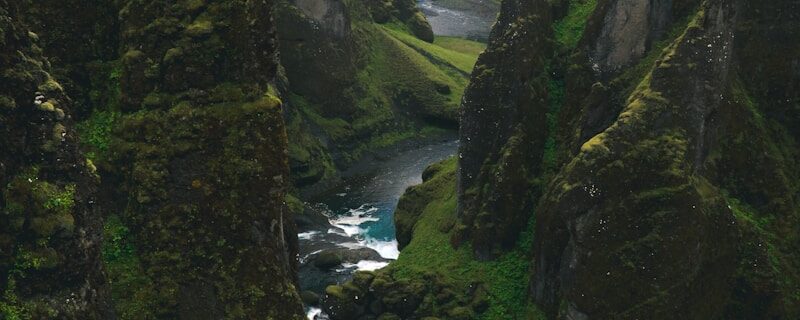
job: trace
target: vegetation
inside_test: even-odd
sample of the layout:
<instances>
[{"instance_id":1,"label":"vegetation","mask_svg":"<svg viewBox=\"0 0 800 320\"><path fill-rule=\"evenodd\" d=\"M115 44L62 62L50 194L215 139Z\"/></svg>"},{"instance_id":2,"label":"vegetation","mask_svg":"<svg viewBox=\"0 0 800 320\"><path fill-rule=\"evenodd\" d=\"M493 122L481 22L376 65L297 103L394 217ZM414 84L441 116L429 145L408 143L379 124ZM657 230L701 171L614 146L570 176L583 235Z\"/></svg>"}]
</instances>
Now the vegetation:
<instances>
[{"instance_id":1,"label":"vegetation","mask_svg":"<svg viewBox=\"0 0 800 320\"><path fill-rule=\"evenodd\" d=\"M95 110L88 119L80 123L76 127L84 144L88 145L89 149L86 153L86 157L92 161L99 162L104 160L109 149L109 145L113 130L122 114L117 111L107 111Z\"/></svg>"},{"instance_id":2,"label":"vegetation","mask_svg":"<svg viewBox=\"0 0 800 320\"><path fill-rule=\"evenodd\" d=\"M563 47L569 49L575 48L582 36L589 17L594 11L597 4L597 0L569 0L569 8L567 16L556 22L553 27L555 34L556 41Z\"/></svg>"},{"instance_id":3,"label":"vegetation","mask_svg":"<svg viewBox=\"0 0 800 320\"><path fill-rule=\"evenodd\" d=\"M436 274L441 281L453 287L454 291L464 295L471 291L470 287L476 285L486 286L488 306L480 316L481 319L519 319L524 318L532 313L537 316L530 319L543 319L534 306L529 304L527 298L527 286L530 273L529 266L531 260L529 255L533 237L533 219L513 250L492 261L478 261L473 257L471 248L467 245L455 249L450 245L451 230L456 218L455 172L457 163L456 158L452 158L434 166L440 166L435 176L420 186L431 200L425 207L414 227L412 240L409 245L402 250L398 260L392 263L389 268L396 278L411 280L430 273Z\"/></svg>"},{"instance_id":4,"label":"vegetation","mask_svg":"<svg viewBox=\"0 0 800 320\"><path fill-rule=\"evenodd\" d=\"M122 222L117 215L111 215L106 218L103 235L104 239L102 250L102 258L111 288L111 295L117 315L122 319L156 319L155 311L158 305L158 297L156 289L142 267L135 248L135 243L128 229Z\"/></svg>"}]
</instances>

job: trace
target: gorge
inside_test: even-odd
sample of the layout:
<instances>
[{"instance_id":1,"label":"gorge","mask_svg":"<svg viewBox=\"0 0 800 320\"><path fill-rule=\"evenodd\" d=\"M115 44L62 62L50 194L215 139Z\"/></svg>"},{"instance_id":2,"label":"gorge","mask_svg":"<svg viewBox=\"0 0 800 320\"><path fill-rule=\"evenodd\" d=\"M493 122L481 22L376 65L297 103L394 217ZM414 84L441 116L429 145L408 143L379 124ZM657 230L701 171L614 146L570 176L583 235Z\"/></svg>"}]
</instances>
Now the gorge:
<instances>
[{"instance_id":1,"label":"gorge","mask_svg":"<svg viewBox=\"0 0 800 320\"><path fill-rule=\"evenodd\" d=\"M269 0L0 0L0 319L383 319L800 319L800 97L800 3L790 0Z\"/></svg>"}]
</instances>

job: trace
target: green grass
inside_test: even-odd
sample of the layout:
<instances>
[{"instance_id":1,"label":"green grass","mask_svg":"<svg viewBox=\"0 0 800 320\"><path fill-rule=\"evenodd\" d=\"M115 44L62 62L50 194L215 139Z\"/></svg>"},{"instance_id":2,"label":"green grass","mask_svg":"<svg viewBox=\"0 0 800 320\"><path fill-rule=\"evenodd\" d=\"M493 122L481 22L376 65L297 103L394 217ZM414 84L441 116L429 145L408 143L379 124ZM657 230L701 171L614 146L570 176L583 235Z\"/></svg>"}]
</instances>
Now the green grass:
<instances>
[{"instance_id":1,"label":"green grass","mask_svg":"<svg viewBox=\"0 0 800 320\"><path fill-rule=\"evenodd\" d=\"M473 56L477 59L477 56L485 50L487 45L484 43L469 40L457 37L441 36L435 36L434 44L446 49L461 53L467 54Z\"/></svg>"},{"instance_id":2,"label":"green grass","mask_svg":"<svg viewBox=\"0 0 800 320\"><path fill-rule=\"evenodd\" d=\"M583 33L588 19L590 15L594 10L598 0L570 0L569 10L567 16L555 23L554 29L556 40L564 47L570 49L575 48Z\"/></svg>"},{"instance_id":3,"label":"green grass","mask_svg":"<svg viewBox=\"0 0 800 320\"><path fill-rule=\"evenodd\" d=\"M398 259L390 265L397 279L411 279L429 272L437 273L461 292L469 292L469 285L477 280L487 285L489 305L488 310L481 315L481 319L542 319L543 317L534 305L528 303L527 295L530 261L529 253L532 242L532 224L521 237L516 248L493 261L482 262L474 259L470 248L467 244L455 250L450 244L450 232L441 232L455 222L456 198L455 173L457 163L455 157L443 162L443 169L433 178L426 182L425 189L432 193L432 201L428 203L414 229L414 235L409 245L403 249Z\"/></svg>"},{"instance_id":4,"label":"green grass","mask_svg":"<svg viewBox=\"0 0 800 320\"><path fill-rule=\"evenodd\" d=\"M405 32L389 27L383 27L390 35L426 56L429 61L436 64L441 68L453 67L467 74L471 73L474 66L477 60L477 56L485 49L485 45L472 41L453 37L441 39L432 43L425 42ZM442 43L447 45L443 47Z\"/></svg>"},{"instance_id":5,"label":"green grass","mask_svg":"<svg viewBox=\"0 0 800 320\"><path fill-rule=\"evenodd\" d=\"M307 101L304 97L291 93L289 95L289 101L311 121L327 133L333 140L345 140L350 138L354 133L349 123L341 118L327 118L322 116L317 113L312 104Z\"/></svg>"},{"instance_id":6,"label":"green grass","mask_svg":"<svg viewBox=\"0 0 800 320\"><path fill-rule=\"evenodd\" d=\"M400 30L393 29L385 26L381 26L379 31L382 35L380 52L375 58L370 65L376 72L372 73L371 79L381 81L393 87L384 87L384 92L390 92L399 89L406 89L419 94L427 100L426 104L433 106L439 105L444 109L450 109L453 113L458 106L468 81L467 76L468 72L461 68L470 69L468 56L439 47L420 40ZM434 88L437 84L450 86L450 93L445 95L437 93Z\"/></svg>"}]
</instances>

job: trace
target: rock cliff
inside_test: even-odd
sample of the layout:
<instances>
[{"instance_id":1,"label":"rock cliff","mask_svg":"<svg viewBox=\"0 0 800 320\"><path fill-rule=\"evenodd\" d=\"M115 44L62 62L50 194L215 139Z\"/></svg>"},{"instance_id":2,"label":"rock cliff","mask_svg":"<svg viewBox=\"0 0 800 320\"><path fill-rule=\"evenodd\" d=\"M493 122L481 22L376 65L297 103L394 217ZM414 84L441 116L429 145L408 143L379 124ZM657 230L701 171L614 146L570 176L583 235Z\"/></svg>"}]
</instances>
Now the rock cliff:
<instances>
[{"instance_id":1,"label":"rock cliff","mask_svg":"<svg viewBox=\"0 0 800 320\"><path fill-rule=\"evenodd\" d=\"M273 84L278 68L272 1L184 1L174 4L168 1L128 1L120 11L121 35L120 117L109 144L110 173L118 183L117 195L122 198L121 217L135 239L141 263L156 290L154 316L160 318L208 319L270 317L284 319L302 319L302 307L295 287L297 242L293 221L284 203L289 177L287 161L287 139L282 116L282 102Z\"/></svg>"},{"instance_id":2,"label":"rock cliff","mask_svg":"<svg viewBox=\"0 0 800 320\"><path fill-rule=\"evenodd\" d=\"M552 13L552 51L544 50L547 39L534 51L509 41L491 41L486 53L480 58L464 103L459 192L460 231L454 239L455 244L470 241L478 258L492 257L510 248L520 227L533 215L536 223L530 296L551 316L573 319L604 318L668 318L677 313L693 318L753 318L763 315L780 318L794 318L798 313L796 248L797 186L793 181L796 174L797 80L800 75L788 53L797 51L797 25L791 21L796 4L786 1L757 4L741 1L619 1L565 1L522 12L505 1L500 20L521 22L496 25L492 40L529 32L548 38L548 28L537 26L501 32L497 31L520 25L526 16L546 17ZM539 76L544 83L520 99L516 85L531 77L511 77L523 70ZM540 64L501 73L509 61L522 63L541 60ZM499 140L496 128L478 121L488 115L500 123ZM481 70L490 70L492 77L481 77ZM505 59L490 59L498 51ZM769 48L758 55L754 47Z\"/></svg>"},{"instance_id":3,"label":"rock cliff","mask_svg":"<svg viewBox=\"0 0 800 320\"><path fill-rule=\"evenodd\" d=\"M99 181L94 165L80 152L72 114L74 103L61 84L51 73L50 61L43 56L39 36L31 31L24 18L25 3L3 1L0 6L0 151L0 234L0 316L7 319L114 319L114 313L110 303L110 294L100 258L103 220L97 194Z\"/></svg>"}]
</instances>

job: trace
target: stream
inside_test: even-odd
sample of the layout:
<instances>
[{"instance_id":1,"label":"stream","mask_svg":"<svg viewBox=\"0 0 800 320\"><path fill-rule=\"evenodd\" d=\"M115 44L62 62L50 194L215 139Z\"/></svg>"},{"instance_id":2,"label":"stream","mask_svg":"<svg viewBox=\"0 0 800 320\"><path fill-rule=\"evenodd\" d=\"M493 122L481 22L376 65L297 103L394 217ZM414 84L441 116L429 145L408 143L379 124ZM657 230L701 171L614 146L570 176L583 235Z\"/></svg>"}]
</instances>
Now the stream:
<instances>
[{"instance_id":1,"label":"stream","mask_svg":"<svg viewBox=\"0 0 800 320\"><path fill-rule=\"evenodd\" d=\"M375 270L385 266L399 255L395 233L393 214L400 197L409 186L420 184L422 180L421 175L425 168L434 163L452 156L458 151L458 141L452 138L399 153L385 160L374 163L372 170L346 179L344 183L310 202L313 209L327 218L328 223L301 229L298 235L300 247L300 276L299 283L301 291L322 295L328 285L342 283L350 279L353 273L358 270ZM307 308L309 319L326 319L319 308ZM330 256L342 257L328 262Z\"/></svg>"}]
</instances>

